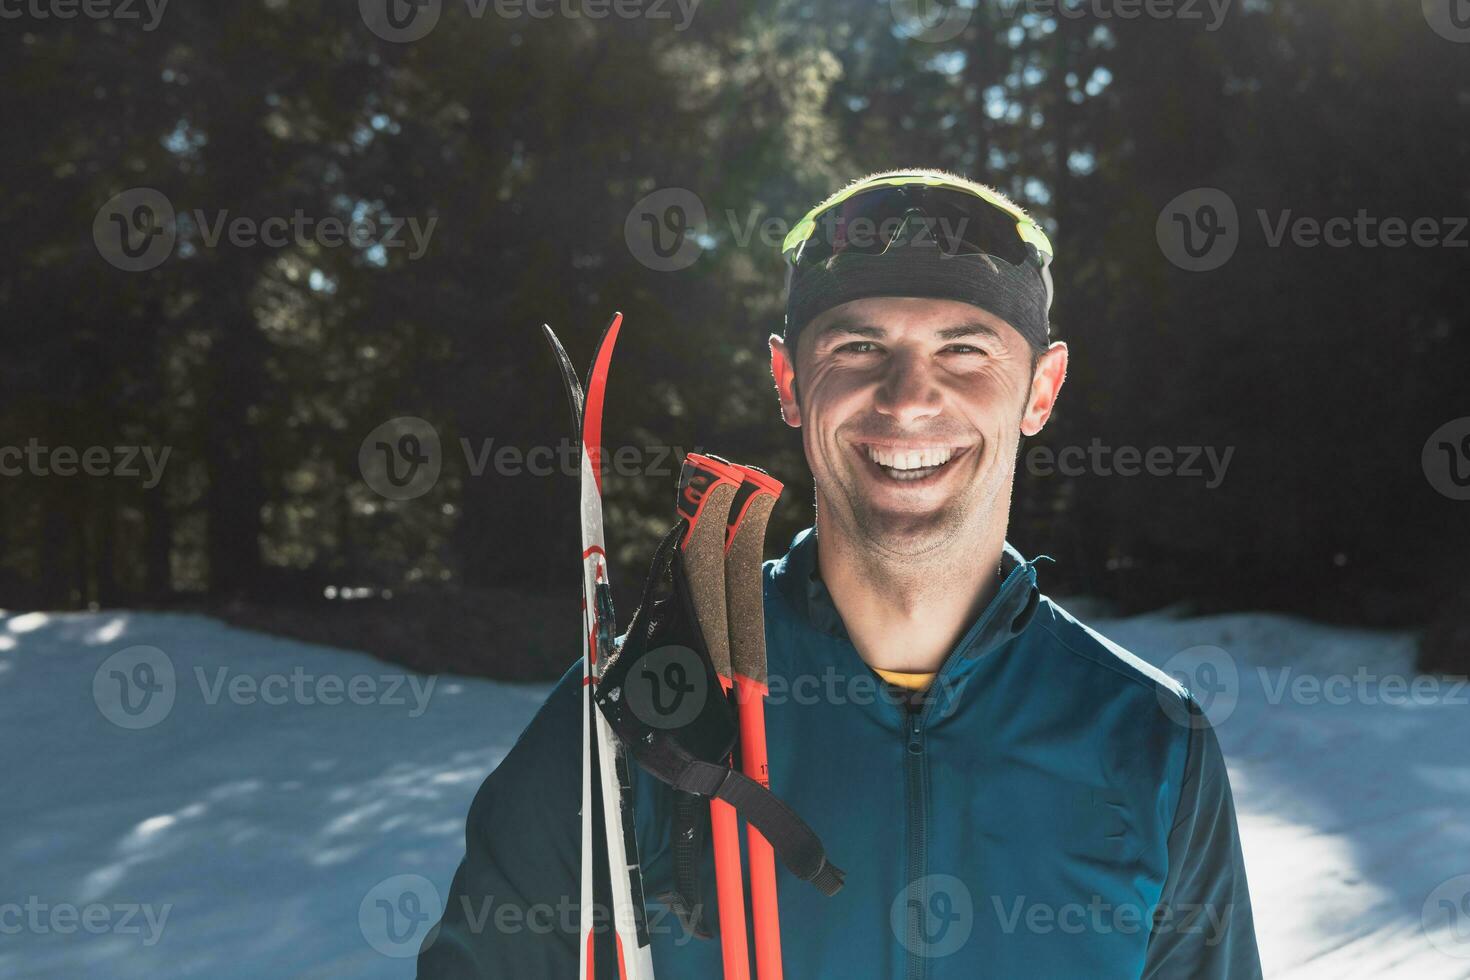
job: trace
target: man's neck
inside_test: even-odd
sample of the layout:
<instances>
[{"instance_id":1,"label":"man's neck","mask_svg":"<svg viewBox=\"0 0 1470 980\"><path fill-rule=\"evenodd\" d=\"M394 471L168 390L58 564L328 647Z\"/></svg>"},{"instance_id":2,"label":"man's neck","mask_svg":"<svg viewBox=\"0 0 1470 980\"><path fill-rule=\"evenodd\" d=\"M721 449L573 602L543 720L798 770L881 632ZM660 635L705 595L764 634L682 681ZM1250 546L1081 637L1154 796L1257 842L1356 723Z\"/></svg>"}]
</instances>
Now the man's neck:
<instances>
[{"instance_id":1,"label":"man's neck","mask_svg":"<svg viewBox=\"0 0 1470 980\"><path fill-rule=\"evenodd\" d=\"M888 670L921 673L934 673L997 592L1005 529L1004 525L970 539L958 538L917 561L891 559L834 528L819 525L817 536L817 558L820 575L860 656L871 666Z\"/></svg>"}]
</instances>

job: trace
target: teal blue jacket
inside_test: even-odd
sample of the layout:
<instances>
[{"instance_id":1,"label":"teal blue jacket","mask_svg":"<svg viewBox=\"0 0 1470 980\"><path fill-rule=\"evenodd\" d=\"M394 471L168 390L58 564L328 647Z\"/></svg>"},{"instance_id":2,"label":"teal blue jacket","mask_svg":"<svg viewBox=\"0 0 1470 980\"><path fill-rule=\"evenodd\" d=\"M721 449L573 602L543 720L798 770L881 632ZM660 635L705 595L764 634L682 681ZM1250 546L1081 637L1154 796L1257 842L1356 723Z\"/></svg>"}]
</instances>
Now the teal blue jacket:
<instances>
[{"instance_id":1,"label":"teal blue jacket","mask_svg":"<svg viewBox=\"0 0 1470 980\"><path fill-rule=\"evenodd\" d=\"M814 534L799 534L787 555L764 566L770 696L766 708L772 788L812 826L847 879L837 896L825 897L778 866L784 972L789 980L1032 978L1242 980L1261 976L1233 803L1217 739L1191 695L1174 680L1086 627L1040 593L1034 565L1006 545L999 591L944 663L922 706L914 707L878 678L858 655L816 570ZM476 798L467 822L465 858L454 879L441 923L419 956L420 978L571 978L576 974L580 822L580 663L568 672ZM658 896L671 887L670 792L641 771L635 775L637 825L657 977L715 980L722 975L719 941L691 937ZM712 858L706 847L703 876L711 922L716 925Z\"/></svg>"}]
</instances>

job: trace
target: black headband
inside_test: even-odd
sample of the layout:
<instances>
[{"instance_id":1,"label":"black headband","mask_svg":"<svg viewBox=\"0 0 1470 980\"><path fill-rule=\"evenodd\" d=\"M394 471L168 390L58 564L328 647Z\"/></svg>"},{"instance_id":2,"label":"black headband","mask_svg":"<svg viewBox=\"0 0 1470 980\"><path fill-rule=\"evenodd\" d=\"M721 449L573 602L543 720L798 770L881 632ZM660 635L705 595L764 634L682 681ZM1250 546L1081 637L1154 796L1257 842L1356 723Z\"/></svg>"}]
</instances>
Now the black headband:
<instances>
[{"instance_id":1,"label":"black headband","mask_svg":"<svg viewBox=\"0 0 1470 980\"><path fill-rule=\"evenodd\" d=\"M1035 350L1045 350L1050 342L1045 288L1036 268L1015 265L984 255L947 255L931 244L897 245L881 255L841 254L831 266L806 269L787 293L785 337L792 344L800 330L819 314L849 301L884 296L935 298L956 300L990 312L1012 326Z\"/></svg>"}]
</instances>

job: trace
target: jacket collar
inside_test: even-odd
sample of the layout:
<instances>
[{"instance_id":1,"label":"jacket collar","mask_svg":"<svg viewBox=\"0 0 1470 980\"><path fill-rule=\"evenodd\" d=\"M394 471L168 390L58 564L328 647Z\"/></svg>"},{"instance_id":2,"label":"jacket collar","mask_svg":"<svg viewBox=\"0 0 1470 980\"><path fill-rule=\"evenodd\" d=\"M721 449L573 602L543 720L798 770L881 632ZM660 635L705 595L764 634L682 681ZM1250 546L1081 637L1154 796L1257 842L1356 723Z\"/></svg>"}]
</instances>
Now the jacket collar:
<instances>
[{"instance_id":1,"label":"jacket collar","mask_svg":"<svg viewBox=\"0 0 1470 980\"><path fill-rule=\"evenodd\" d=\"M1010 543L1005 542L1001 560L1001 585L987 607L965 633L957 649L946 660L946 673L961 664L979 659L1023 632L1034 614L1040 599L1034 563L1025 559ZM817 538L814 528L807 528L795 536L786 555L777 561L774 571L775 583L791 606L814 630L850 644L851 640L829 593L819 574L817 563Z\"/></svg>"}]
</instances>

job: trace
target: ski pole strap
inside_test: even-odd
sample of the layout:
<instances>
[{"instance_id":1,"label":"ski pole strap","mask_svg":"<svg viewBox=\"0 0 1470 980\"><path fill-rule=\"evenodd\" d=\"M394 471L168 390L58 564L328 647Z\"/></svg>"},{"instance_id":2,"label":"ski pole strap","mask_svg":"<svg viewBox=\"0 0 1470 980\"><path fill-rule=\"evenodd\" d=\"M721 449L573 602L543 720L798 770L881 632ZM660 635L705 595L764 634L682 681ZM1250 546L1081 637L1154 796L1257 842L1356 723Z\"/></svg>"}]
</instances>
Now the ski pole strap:
<instances>
[{"instance_id":1,"label":"ski pole strap","mask_svg":"<svg viewBox=\"0 0 1470 980\"><path fill-rule=\"evenodd\" d=\"M759 783L740 772L727 766L694 760L684 769L675 785L676 789L706 797L716 797L728 803L769 841L778 857L795 876L811 883L826 896L834 895L842 888L845 873L827 859L823 845L813 830L786 804Z\"/></svg>"}]
</instances>

